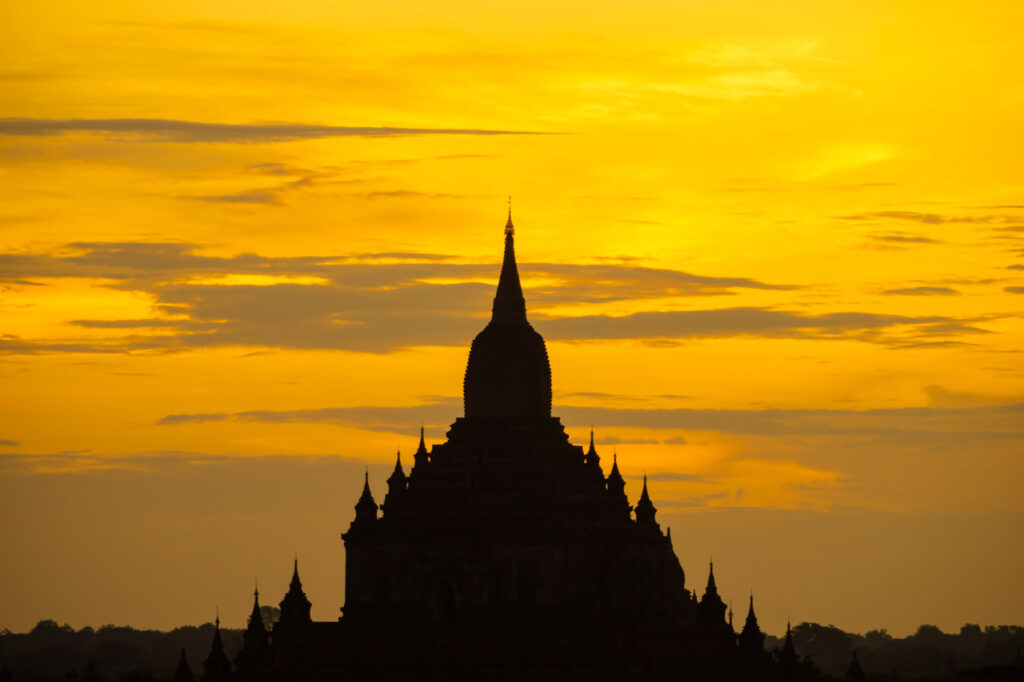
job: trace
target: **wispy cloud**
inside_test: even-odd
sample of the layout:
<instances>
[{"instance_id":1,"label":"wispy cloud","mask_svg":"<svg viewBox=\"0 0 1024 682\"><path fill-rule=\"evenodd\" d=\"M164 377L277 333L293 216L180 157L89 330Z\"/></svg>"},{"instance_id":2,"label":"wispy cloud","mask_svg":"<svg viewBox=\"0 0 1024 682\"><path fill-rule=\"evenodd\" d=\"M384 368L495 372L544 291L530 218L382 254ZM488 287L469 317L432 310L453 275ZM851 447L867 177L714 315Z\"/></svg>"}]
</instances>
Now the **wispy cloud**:
<instances>
[{"instance_id":1,"label":"wispy cloud","mask_svg":"<svg viewBox=\"0 0 1024 682\"><path fill-rule=\"evenodd\" d=\"M939 240L916 233L893 231L891 232L876 232L868 235L869 239L877 243L892 245L893 244L903 245L912 244L938 244L943 242Z\"/></svg>"},{"instance_id":2,"label":"wispy cloud","mask_svg":"<svg viewBox=\"0 0 1024 682\"><path fill-rule=\"evenodd\" d=\"M118 289L145 292L153 298L156 315L132 319L76 318L70 322L79 327L138 330L134 335L102 339L0 339L0 349L7 353L118 352L141 349L172 351L198 347L235 346L336 349L383 353L410 346L461 345L475 334L490 307L496 264L460 263L443 254L393 252L323 256L269 257L252 254L224 257L203 256L195 245L176 243L81 243L69 244L61 254L0 254L0 278L97 278ZM880 314L848 311L816 315L770 307L744 307L654 310L616 316L604 314L573 316L545 312L546 308L646 299L675 309L681 297L727 296L738 290L786 290L792 287L741 277L713 277L628 263L568 264L523 262L520 272L540 283L528 291L535 325L550 341L635 340L661 343L703 338L749 337L857 340L897 347L960 343L963 337L987 333L977 318Z\"/></svg>"},{"instance_id":3,"label":"wispy cloud","mask_svg":"<svg viewBox=\"0 0 1024 682\"><path fill-rule=\"evenodd\" d=\"M784 409L745 410L726 409L654 408L627 408L556 405L553 411L568 425L583 429L597 423L602 429L619 428L702 431L765 436L838 436L870 438L891 443L910 442L942 442L946 440L1024 440L1024 403L958 408L926 407L864 410ZM461 401L447 399L411 406L392 407L371 406L275 411L271 410L167 415L158 421L159 425L170 426L229 421L274 423L326 423L346 427L406 434L416 431L421 421L432 427L439 427L449 423L461 412ZM628 442L614 439L607 442Z\"/></svg>"},{"instance_id":4,"label":"wispy cloud","mask_svg":"<svg viewBox=\"0 0 1024 682\"><path fill-rule=\"evenodd\" d=\"M602 315L571 317L545 320L537 323L547 338L566 340L605 339L675 339L747 336L831 339L841 338L896 345L906 342L908 338L918 339L965 334L983 334L988 332L968 321L942 316L909 316L855 312L842 312L814 315L767 308L750 307L705 310L646 312L618 317ZM902 327L907 336L896 333Z\"/></svg>"},{"instance_id":5,"label":"wispy cloud","mask_svg":"<svg viewBox=\"0 0 1024 682\"><path fill-rule=\"evenodd\" d=\"M1001 223L1015 223L1021 220L1020 216L1000 214L974 215L944 215L936 213L900 210L882 211L861 213L839 216L843 220L861 222L876 222L880 220L884 220L919 223L929 225L936 225L952 223L984 224Z\"/></svg>"},{"instance_id":6,"label":"wispy cloud","mask_svg":"<svg viewBox=\"0 0 1024 682\"><path fill-rule=\"evenodd\" d=\"M948 295L960 295L959 291L955 289L947 287L927 286L918 286L914 287L909 287L885 290L881 293L888 295L917 296Z\"/></svg>"},{"instance_id":7,"label":"wispy cloud","mask_svg":"<svg viewBox=\"0 0 1024 682\"><path fill-rule=\"evenodd\" d=\"M4 118L0 121L0 135L29 137L48 136L72 133L91 133L119 139L182 143L241 143L272 142L351 136L364 137L382 137L436 135L523 135L546 134L538 132L494 129L345 126L292 123L250 124L232 124L160 119L130 118L108 119L56 119Z\"/></svg>"},{"instance_id":8,"label":"wispy cloud","mask_svg":"<svg viewBox=\"0 0 1024 682\"><path fill-rule=\"evenodd\" d=\"M353 196L366 199L384 199L407 198L425 198L429 199L450 198L465 198L471 195L448 193L437 193L398 189L396 190L381 190L358 193L354 193Z\"/></svg>"},{"instance_id":9,"label":"wispy cloud","mask_svg":"<svg viewBox=\"0 0 1024 682\"><path fill-rule=\"evenodd\" d=\"M353 428L402 434L414 433L421 424L438 427L448 424L461 406L461 400L447 399L411 406L386 407L370 406L282 411L265 410L230 413L173 414L161 418L156 424L168 426L224 421L256 422L282 424L289 423L326 423Z\"/></svg>"},{"instance_id":10,"label":"wispy cloud","mask_svg":"<svg viewBox=\"0 0 1024 682\"><path fill-rule=\"evenodd\" d=\"M185 198L201 201L220 203L257 204L280 205L283 203L282 199L279 193L273 190L267 189L254 189L233 194L221 195L194 196Z\"/></svg>"},{"instance_id":11,"label":"wispy cloud","mask_svg":"<svg viewBox=\"0 0 1024 682\"><path fill-rule=\"evenodd\" d=\"M656 473L650 473L646 474L647 479L652 482L675 482L698 483L718 483L717 479L706 475L669 472L658 472ZM641 474L627 477L637 479L642 478Z\"/></svg>"}]
</instances>

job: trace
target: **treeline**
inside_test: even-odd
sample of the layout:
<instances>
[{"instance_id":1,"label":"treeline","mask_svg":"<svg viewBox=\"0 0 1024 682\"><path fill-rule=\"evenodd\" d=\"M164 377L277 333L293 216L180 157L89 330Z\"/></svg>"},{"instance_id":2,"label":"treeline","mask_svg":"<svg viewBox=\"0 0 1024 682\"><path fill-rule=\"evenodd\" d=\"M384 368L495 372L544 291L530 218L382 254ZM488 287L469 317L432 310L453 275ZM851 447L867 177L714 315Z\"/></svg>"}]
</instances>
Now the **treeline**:
<instances>
[{"instance_id":1,"label":"treeline","mask_svg":"<svg viewBox=\"0 0 1024 682\"><path fill-rule=\"evenodd\" d=\"M1024 661L1021 653L1024 648L1024 628L1017 626L988 626L983 628L975 624L964 624L958 633L944 633L934 625L921 625L915 634L902 638L894 638L885 630L872 630L863 635L847 633L839 628L811 623L801 623L792 629L794 645L800 657L810 657L824 675L843 680L856 651L859 664L868 680L1024 679ZM768 650L782 646L782 639L768 636L765 645Z\"/></svg>"},{"instance_id":2,"label":"treeline","mask_svg":"<svg viewBox=\"0 0 1024 682\"><path fill-rule=\"evenodd\" d=\"M883 630L871 631L863 635L847 633L835 627L803 622L792 629L793 640L798 656L809 658L825 678L844 679L855 651L867 680L1003 680L1024 679L1024 628L1017 626L992 626L964 625L958 633L945 633L931 625L922 625L914 635L896 639ZM210 647L215 625L185 626L166 632L110 626L77 629L45 619L27 633L0 632L0 669L8 679L0 682L163 682L171 678L183 648L197 680ZM234 656L241 646L241 630L220 629L228 656ZM768 636L765 649L782 649L782 639ZM276 620L277 610L264 607L267 625Z\"/></svg>"},{"instance_id":3,"label":"treeline","mask_svg":"<svg viewBox=\"0 0 1024 682\"><path fill-rule=\"evenodd\" d=\"M59 625L51 620L40 621L29 633L17 634L6 631L0 633L0 665L9 669L12 682L164 682L171 679L183 648L194 673L200 673L202 662L209 653L214 630L214 624L181 627L168 632L144 630L108 625L96 629L86 627L76 631L69 625ZM242 643L241 630L220 629L225 647L230 652L238 651Z\"/></svg>"}]
</instances>

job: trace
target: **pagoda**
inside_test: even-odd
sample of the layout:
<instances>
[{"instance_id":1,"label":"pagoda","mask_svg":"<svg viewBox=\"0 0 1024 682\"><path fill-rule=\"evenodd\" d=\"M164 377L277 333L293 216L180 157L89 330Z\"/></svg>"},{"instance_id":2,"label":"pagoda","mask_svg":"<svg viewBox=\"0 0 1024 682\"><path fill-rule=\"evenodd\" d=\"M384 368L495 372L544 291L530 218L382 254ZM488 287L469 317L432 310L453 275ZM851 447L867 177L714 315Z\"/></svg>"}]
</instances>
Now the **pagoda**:
<instances>
[{"instance_id":1,"label":"pagoda","mask_svg":"<svg viewBox=\"0 0 1024 682\"><path fill-rule=\"evenodd\" d=\"M645 481L634 511L615 457L606 477L591 434L588 450L572 444L559 418L552 415L552 375L544 339L529 323L515 256L515 232L510 213L505 227L503 263L489 321L472 342L464 379L464 414L451 425L445 440L428 449L422 433L407 474L399 453L380 506L374 497L368 473L350 526L342 535L345 548L345 602L337 622L312 622L296 567L280 620L271 633L268 659L260 632L250 633L238 662L270 660L262 671L239 665L239 679L338 680L735 680L739 659L736 637L727 620L711 574L702 600L689 591L669 533L662 531Z\"/></svg>"}]
</instances>

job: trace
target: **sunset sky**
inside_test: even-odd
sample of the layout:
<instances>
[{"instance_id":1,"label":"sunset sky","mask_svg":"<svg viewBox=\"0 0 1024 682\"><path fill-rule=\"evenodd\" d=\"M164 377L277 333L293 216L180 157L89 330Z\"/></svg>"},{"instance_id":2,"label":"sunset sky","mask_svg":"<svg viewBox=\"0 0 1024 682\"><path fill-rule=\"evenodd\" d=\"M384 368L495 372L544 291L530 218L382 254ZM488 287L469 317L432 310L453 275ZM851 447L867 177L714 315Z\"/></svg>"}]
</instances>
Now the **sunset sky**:
<instances>
[{"instance_id":1,"label":"sunset sky","mask_svg":"<svg viewBox=\"0 0 1024 682\"><path fill-rule=\"evenodd\" d=\"M643 473L692 587L703 588L712 556L719 589L743 617L752 590L763 629L779 635L788 619L906 635L925 622L956 632L963 623L1024 623L1024 134L1024 4L1006 1L885 1L385 2L76 2L6 2L0 10L0 598L0 627L23 632L45 617L72 624L168 628L211 621L217 606L226 626L243 626L255 578L270 604L283 597L296 552L315 619L335 619L344 596L342 542L367 466L378 503L398 447L409 464L421 421L432 444L461 412L461 384L470 341L489 319L509 194L529 319L548 342L556 408L574 443L584 444L592 423L606 469L615 450L634 503Z\"/></svg>"}]
</instances>

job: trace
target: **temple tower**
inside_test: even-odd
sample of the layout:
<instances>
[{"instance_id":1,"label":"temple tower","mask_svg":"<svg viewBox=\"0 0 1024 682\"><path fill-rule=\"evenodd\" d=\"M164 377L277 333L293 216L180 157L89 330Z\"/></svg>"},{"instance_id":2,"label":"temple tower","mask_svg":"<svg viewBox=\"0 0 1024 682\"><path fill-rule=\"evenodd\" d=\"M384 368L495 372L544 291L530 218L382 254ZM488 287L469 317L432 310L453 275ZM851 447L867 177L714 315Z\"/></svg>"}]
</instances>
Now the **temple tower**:
<instances>
[{"instance_id":1,"label":"temple tower","mask_svg":"<svg viewBox=\"0 0 1024 682\"><path fill-rule=\"evenodd\" d=\"M491 320L472 342L464 380L464 411L466 419L499 420L536 420L550 417L552 401L551 370L544 340L527 321L526 308L514 252L514 230L510 210L505 229L504 257L496 293L493 303Z\"/></svg>"}]
</instances>

